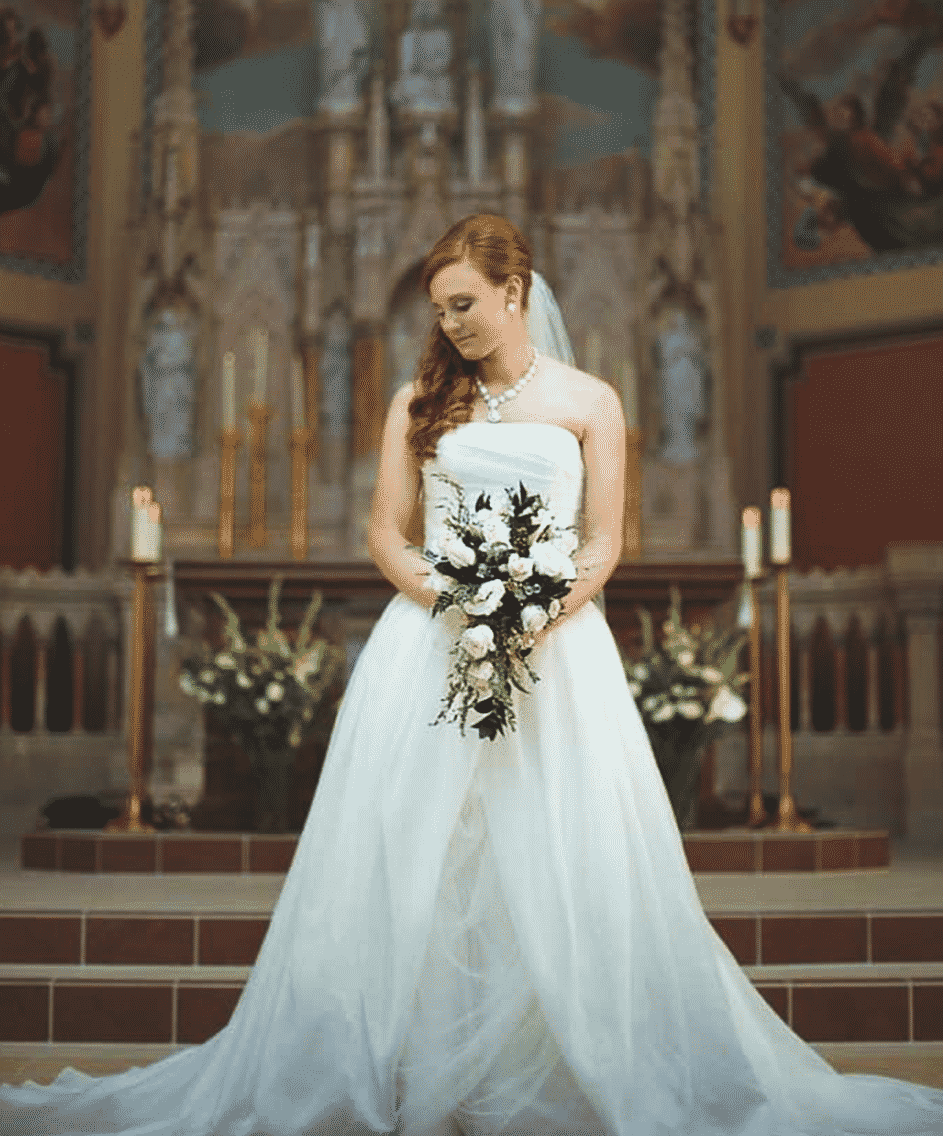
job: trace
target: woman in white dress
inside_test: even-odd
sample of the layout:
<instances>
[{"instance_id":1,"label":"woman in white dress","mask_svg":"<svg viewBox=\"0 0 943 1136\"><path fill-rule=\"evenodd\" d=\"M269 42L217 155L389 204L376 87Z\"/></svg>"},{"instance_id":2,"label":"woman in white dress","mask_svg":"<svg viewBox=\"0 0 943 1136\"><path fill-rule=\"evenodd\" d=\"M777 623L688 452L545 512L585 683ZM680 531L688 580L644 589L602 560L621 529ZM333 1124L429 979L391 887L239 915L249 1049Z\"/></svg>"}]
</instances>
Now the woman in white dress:
<instances>
[{"instance_id":1,"label":"woman in white dress","mask_svg":"<svg viewBox=\"0 0 943 1136\"><path fill-rule=\"evenodd\" d=\"M342 701L315 796L256 964L229 1024L215 1036L142 1069L96 1080L68 1068L50 1085L0 1086L0 1132L5 1136L123 1133L127 1136L497 1136L936 1136L943 1133L943 1092L885 1077L839 1074L788 1028L750 983L703 913L663 784L609 628L593 599L616 564L621 542L624 425L618 400L599 379L533 350L531 335L565 356L558 313L519 233L502 218L482 215L460 221L433 249L423 278L438 317L411 390L395 396L386 419L370 539L377 563L397 588L358 658ZM471 496L524 486L546 496L560 526L582 520L579 572L561 621L539 635L530 659L541 679L527 695L514 690L517 729L490 741L450 723L433 725L446 690L449 653L463 620L455 607L432 619L427 563L403 535L422 486L427 546L440 539L449 498L436 472L447 474Z\"/></svg>"}]
</instances>

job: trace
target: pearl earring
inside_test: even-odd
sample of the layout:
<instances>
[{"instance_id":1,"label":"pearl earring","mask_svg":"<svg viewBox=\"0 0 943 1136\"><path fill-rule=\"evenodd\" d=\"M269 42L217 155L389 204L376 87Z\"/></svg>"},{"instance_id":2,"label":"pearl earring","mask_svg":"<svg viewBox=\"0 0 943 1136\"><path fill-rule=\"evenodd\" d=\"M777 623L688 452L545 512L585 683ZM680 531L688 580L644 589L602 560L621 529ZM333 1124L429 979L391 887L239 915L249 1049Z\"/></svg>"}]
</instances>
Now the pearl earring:
<instances>
[{"instance_id":1,"label":"pearl earring","mask_svg":"<svg viewBox=\"0 0 943 1136\"><path fill-rule=\"evenodd\" d=\"M516 306L514 302L512 302L508 305L508 309L512 314L515 310Z\"/></svg>"}]
</instances>

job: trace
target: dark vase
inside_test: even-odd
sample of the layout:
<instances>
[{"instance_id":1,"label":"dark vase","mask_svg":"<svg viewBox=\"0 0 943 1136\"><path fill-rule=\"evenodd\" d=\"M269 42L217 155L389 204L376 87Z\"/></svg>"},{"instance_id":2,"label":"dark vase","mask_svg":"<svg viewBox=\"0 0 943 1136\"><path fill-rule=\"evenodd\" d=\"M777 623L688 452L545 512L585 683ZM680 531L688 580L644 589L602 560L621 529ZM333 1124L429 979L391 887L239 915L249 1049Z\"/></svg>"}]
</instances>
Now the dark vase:
<instances>
[{"instance_id":1,"label":"dark vase","mask_svg":"<svg viewBox=\"0 0 943 1136\"><path fill-rule=\"evenodd\" d=\"M288 807L290 786L294 769L296 750L288 745L275 747L256 742L250 749L254 787L253 830L260 833L284 833L289 831Z\"/></svg>"}]
</instances>

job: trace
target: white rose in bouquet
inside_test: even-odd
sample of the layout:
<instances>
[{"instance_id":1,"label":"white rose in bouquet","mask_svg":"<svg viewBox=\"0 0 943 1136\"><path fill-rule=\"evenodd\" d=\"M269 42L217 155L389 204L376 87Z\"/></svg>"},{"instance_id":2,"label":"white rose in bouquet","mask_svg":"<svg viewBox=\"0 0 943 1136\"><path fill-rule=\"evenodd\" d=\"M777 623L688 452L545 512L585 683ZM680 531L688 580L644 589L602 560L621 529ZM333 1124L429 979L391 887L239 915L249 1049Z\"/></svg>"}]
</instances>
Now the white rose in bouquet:
<instances>
[{"instance_id":1,"label":"white rose in bouquet","mask_svg":"<svg viewBox=\"0 0 943 1136\"><path fill-rule=\"evenodd\" d=\"M490 680L494 672L494 665L488 660L482 660L482 661L472 665L469 669L468 673L471 680L479 692L484 693L490 688Z\"/></svg>"},{"instance_id":2,"label":"white rose in bouquet","mask_svg":"<svg viewBox=\"0 0 943 1136\"><path fill-rule=\"evenodd\" d=\"M500 604L505 592L505 585L501 580L497 579L482 584L477 593L475 599L464 603L463 608L467 614L475 616L484 616L492 614Z\"/></svg>"},{"instance_id":3,"label":"white rose in bouquet","mask_svg":"<svg viewBox=\"0 0 943 1136\"><path fill-rule=\"evenodd\" d=\"M531 549L531 555L536 571L556 579L572 579L576 577L576 569L570 557L563 553L550 542L540 542L533 545Z\"/></svg>"},{"instance_id":4,"label":"white rose in bouquet","mask_svg":"<svg viewBox=\"0 0 943 1136\"><path fill-rule=\"evenodd\" d=\"M736 722L743 718L747 710L746 703L736 693L726 686L722 686L717 692L711 702L705 721L712 721L718 718L728 722Z\"/></svg>"},{"instance_id":5,"label":"white rose in bouquet","mask_svg":"<svg viewBox=\"0 0 943 1136\"><path fill-rule=\"evenodd\" d=\"M535 634L543 629L547 624L549 617L547 611L539 605L531 604L524 607L521 613L522 623L525 631L531 634Z\"/></svg>"},{"instance_id":6,"label":"white rose in bouquet","mask_svg":"<svg viewBox=\"0 0 943 1136\"><path fill-rule=\"evenodd\" d=\"M494 635L492 629L484 623L467 629L462 634L459 640L460 647L474 659L482 659L495 645Z\"/></svg>"},{"instance_id":7,"label":"white rose in bouquet","mask_svg":"<svg viewBox=\"0 0 943 1136\"><path fill-rule=\"evenodd\" d=\"M489 545L510 544L510 529L506 521L497 513L492 510L483 510L475 514L473 523L481 532L485 540Z\"/></svg>"},{"instance_id":8,"label":"white rose in bouquet","mask_svg":"<svg viewBox=\"0 0 943 1136\"><path fill-rule=\"evenodd\" d=\"M554 518L552 513L547 508L541 508L535 513L533 518L537 528L531 535L531 539L535 541L539 539L547 529L553 524Z\"/></svg>"},{"instance_id":9,"label":"white rose in bouquet","mask_svg":"<svg viewBox=\"0 0 943 1136\"><path fill-rule=\"evenodd\" d=\"M571 530L567 529L555 536L551 542L555 547L568 556L575 550L578 544L578 536Z\"/></svg>"},{"instance_id":10,"label":"white rose in bouquet","mask_svg":"<svg viewBox=\"0 0 943 1136\"><path fill-rule=\"evenodd\" d=\"M452 589L452 583L451 579L433 568L428 575L423 586L428 589L431 589L437 596Z\"/></svg>"},{"instance_id":11,"label":"white rose in bouquet","mask_svg":"<svg viewBox=\"0 0 943 1136\"><path fill-rule=\"evenodd\" d=\"M474 564L476 560L476 552L456 537L446 537L442 542L442 551L451 564L457 568L468 567Z\"/></svg>"},{"instance_id":12,"label":"white rose in bouquet","mask_svg":"<svg viewBox=\"0 0 943 1136\"><path fill-rule=\"evenodd\" d=\"M509 557L507 566L510 577L516 582L522 582L530 577L534 569L534 561L530 558L521 557L518 553L514 552Z\"/></svg>"},{"instance_id":13,"label":"white rose in bouquet","mask_svg":"<svg viewBox=\"0 0 943 1136\"><path fill-rule=\"evenodd\" d=\"M553 598L548 606L548 614L551 619L556 619L560 612L562 606L560 600L556 598Z\"/></svg>"}]
</instances>

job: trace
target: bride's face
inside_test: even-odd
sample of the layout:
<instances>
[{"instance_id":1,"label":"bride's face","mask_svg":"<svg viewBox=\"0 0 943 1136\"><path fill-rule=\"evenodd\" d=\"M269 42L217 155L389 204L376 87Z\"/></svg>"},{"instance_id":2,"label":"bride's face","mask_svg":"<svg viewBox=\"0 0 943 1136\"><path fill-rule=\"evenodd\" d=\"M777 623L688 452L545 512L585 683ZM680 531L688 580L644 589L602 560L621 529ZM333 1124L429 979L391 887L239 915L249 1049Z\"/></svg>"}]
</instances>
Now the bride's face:
<instances>
[{"instance_id":1,"label":"bride's face","mask_svg":"<svg viewBox=\"0 0 943 1136\"><path fill-rule=\"evenodd\" d=\"M504 286L494 287L467 259L440 269L430 282L429 295L442 330L466 359L480 359L487 356L509 336L515 322L507 308L508 303L516 301L515 316L520 317L521 280L513 275Z\"/></svg>"}]
</instances>

